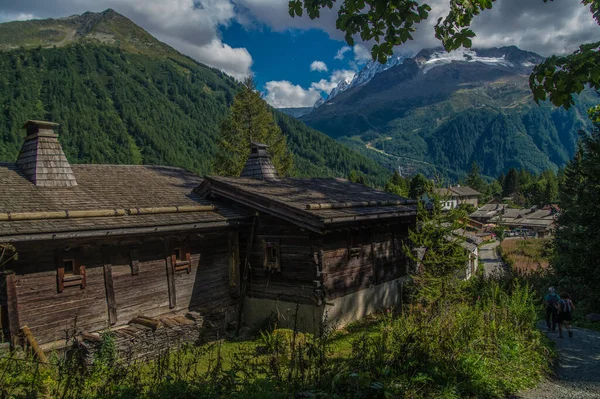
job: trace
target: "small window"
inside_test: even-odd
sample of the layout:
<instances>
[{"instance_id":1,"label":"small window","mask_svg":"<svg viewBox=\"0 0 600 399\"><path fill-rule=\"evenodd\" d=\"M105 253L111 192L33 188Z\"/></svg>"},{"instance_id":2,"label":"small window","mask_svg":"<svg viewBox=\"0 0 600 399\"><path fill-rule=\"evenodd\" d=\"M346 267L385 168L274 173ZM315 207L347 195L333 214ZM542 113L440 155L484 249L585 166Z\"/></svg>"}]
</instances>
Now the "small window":
<instances>
[{"instance_id":1,"label":"small window","mask_svg":"<svg viewBox=\"0 0 600 399\"><path fill-rule=\"evenodd\" d=\"M182 257L182 252L181 248L175 248L174 251L175 256L177 260L183 260Z\"/></svg>"},{"instance_id":2,"label":"small window","mask_svg":"<svg viewBox=\"0 0 600 399\"><path fill-rule=\"evenodd\" d=\"M64 272L66 275L71 274L77 274L75 268L75 263L74 259L64 259L63 262L63 266Z\"/></svg>"},{"instance_id":3,"label":"small window","mask_svg":"<svg viewBox=\"0 0 600 399\"><path fill-rule=\"evenodd\" d=\"M78 287L83 290L86 286L86 277L85 266L80 264L80 260L71 258L61 259L59 257L57 264L57 288L59 293L68 287Z\"/></svg>"},{"instance_id":4,"label":"small window","mask_svg":"<svg viewBox=\"0 0 600 399\"><path fill-rule=\"evenodd\" d=\"M174 269L174 271L185 271L189 274L191 271L191 254L182 247L173 248L171 259L172 266Z\"/></svg>"},{"instance_id":5,"label":"small window","mask_svg":"<svg viewBox=\"0 0 600 399\"><path fill-rule=\"evenodd\" d=\"M264 261L263 266L265 270L274 271L280 271L280 247L278 241L263 241L264 255Z\"/></svg>"},{"instance_id":6,"label":"small window","mask_svg":"<svg viewBox=\"0 0 600 399\"><path fill-rule=\"evenodd\" d=\"M348 245L348 260L355 258L360 258L362 250L361 241L361 230L352 230L349 232Z\"/></svg>"}]
</instances>

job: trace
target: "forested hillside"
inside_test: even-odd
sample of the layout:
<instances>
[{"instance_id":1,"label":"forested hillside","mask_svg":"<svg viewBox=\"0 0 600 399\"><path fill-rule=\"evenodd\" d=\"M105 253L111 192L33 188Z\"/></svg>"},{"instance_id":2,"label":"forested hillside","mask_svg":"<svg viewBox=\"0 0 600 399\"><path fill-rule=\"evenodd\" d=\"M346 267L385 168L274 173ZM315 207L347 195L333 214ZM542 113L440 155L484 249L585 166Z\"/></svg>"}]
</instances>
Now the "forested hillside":
<instances>
[{"instance_id":1,"label":"forested hillside","mask_svg":"<svg viewBox=\"0 0 600 399\"><path fill-rule=\"evenodd\" d=\"M528 77L534 64L540 62L543 57L511 47L477 50L449 55L442 51L424 50L415 57L378 74L368 83L349 89L309 114L301 117L306 123L388 166L400 165L432 175L437 172L456 178L464 175L474 161L479 164L484 175L495 177L513 167L519 169L524 168L535 173L564 166L575 152L579 130L591 127L586 114L587 108L599 101L597 95L591 91L584 91L569 111L546 104L537 105L533 100L528 84Z\"/></svg>"},{"instance_id":2,"label":"forested hillside","mask_svg":"<svg viewBox=\"0 0 600 399\"><path fill-rule=\"evenodd\" d=\"M165 46L155 55L149 55L129 45L123 46L123 40L106 43L86 38L61 47L42 47L12 49L0 53L0 160L14 162L24 137L23 124L28 119L50 120L60 124L60 138L70 162L89 163L163 164L183 167L201 174L210 173L213 167L219 124L226 114L238 87L234 80L217 70L201 65ZM295 156L295 174L302 176L347 176L350 171L356 169L368 175L371 182L382 185L390 173L375 162L348 149L334 140L278 112L273 110ZM14 23L0 25L0 37L5 49L10 38L2 25L10 25L8 31L19 32ZM113 12L112 16L118 19L117 27L121 30L134 23ZM142 33L142 39L133 41L139 47L143 39L154 47L158 46L146 32L137 27ZM23 22L30 31L32 22ZM137 33L131 26L129 31Z\"/></svg>"}]
</instances>

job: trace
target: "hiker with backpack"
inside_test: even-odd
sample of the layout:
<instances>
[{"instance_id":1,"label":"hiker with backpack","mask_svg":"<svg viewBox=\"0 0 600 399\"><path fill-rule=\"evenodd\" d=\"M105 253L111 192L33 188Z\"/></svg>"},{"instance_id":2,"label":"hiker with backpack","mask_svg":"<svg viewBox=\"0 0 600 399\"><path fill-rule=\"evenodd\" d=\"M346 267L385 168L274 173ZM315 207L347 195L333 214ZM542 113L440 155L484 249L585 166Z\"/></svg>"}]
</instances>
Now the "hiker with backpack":
<instances>
[{"instance_id":1,"label":"hiker with backpack","mask_svg":"<svg viewBox=\"0 0 600 399\"><path fill-rule=\"evenodd\" d=\"M572 338L573 336L573 328L571 324L572 318L572 312L575 308L571 299L570 295L567 293L563 293L561 296L561 300L559 301L557 306L559 311L557 319L559 330L559 338L563 338L563 324L568 332L569 337Z\"/></svg>"},{"instance_id":2,"label":"hiker with backpack","mask_svg":"<svg viewBox=\"0 0 600 399\"><path fill-rule=\"evenodd\" d=\"M548 331L556 332L558 309L558 304L561 299L559 295L555 292L554 287L549 287L548 292L544 298L544 302L546 306L546 323Z\"/></svg>"}]
</instances>

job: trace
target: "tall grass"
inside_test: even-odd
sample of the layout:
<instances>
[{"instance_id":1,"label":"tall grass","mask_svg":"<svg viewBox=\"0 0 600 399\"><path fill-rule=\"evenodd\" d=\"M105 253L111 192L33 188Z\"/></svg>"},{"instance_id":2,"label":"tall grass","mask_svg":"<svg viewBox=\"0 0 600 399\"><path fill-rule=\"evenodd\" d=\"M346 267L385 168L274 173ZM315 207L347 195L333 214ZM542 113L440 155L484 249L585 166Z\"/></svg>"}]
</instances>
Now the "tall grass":
<instances>
[{"instance_id":1,"label":"tall grass","mask_svg":"<svg viewBox=\"0 0 600 399\"><path fill-rule=\"evenodd\" d=\"M340 351L339 341L348 337L326 327L325 322L318 335L303 334L295 330L276 330L262 333L246 345L224 342L203 346L185 345L163 354L155 361L129 364L115 356L114 343L109 335L105 336L91 362L83 363L81 354L75 349L70 356L53 358L50 365L44 366L22 353L15 352L0 359L0 398L174 398L287 398L291 397L364 398L429 398L502 397L535 384L547 370L551 353L542 334L535 329L536 312L531 289L516 282L507 284L477 279L465 286L464 298L450 300L429 306L409 305L397 312L389 311L379 317L377 323L351 329L353 334L348 351Z\"/></svg>"}]
</instances>

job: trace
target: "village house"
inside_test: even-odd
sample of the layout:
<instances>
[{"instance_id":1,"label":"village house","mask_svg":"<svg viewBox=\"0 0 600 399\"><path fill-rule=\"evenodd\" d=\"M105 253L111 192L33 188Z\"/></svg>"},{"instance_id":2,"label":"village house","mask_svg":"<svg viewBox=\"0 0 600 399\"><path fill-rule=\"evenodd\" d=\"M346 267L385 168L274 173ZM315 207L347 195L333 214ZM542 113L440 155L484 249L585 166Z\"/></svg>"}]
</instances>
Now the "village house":
<instances>
[{"instance_id":1,"label":"village house","mask_svg":"<svg viewBox=\"0 0 600 399\"><path fill-rule=\"evenodd\" d=\"M510 208L505 204L486 204L470 215L470 218L483 223L505 226L512 231L516 231L522 234L529 233L541 238L548 236L553 234L556 227L556 220L558 209L556 206L548 206L541 208L534 206L530 208Z\"/></svg>"},{"instance_id":2,"label":"village house","mask_svg":"<svg viewBox=\"0 0 600 399\"><path fill-rule=\"evenodd\" d=\"M16 163L0 163L0 241L14 244L20 256L4 270L0 302L4 335L16 343L27 330L45 350L62 346L70 334L90 333L111 328L122 342L133 342L151 334L163 334L167 346L175 340L197 341L201 329L221 330L241 323L254 326L275 315L282 325L290 322L290 309L298 308L299 329L313 330L324 321L340 326L383 307L394 306L402 299L402 283L410 270L402 247L416 221L415 202L341 179L304 179L278 178L265 146L255 143L241 178L210 177L203 179L178 167L105 165L71 165L65 157L56 135L57 124L29 120L25 126L27 136Z\"/></svg>"},{"instance_id":3,"label":"village house","mask_svg":"<svg viewBox=\"0 0 600 399\"><path fill-rule=\"evenodd\" d=\"M457 186L451 186L447 188L435 188L434 192L440 199L443 210L449 210L458 208L462 204L471 204L476 208L478 205L478 200L481 193L467 186L455 185ZM423 200L428 203L429 199L425 193Z\"/></svg>"}]
</instances>

